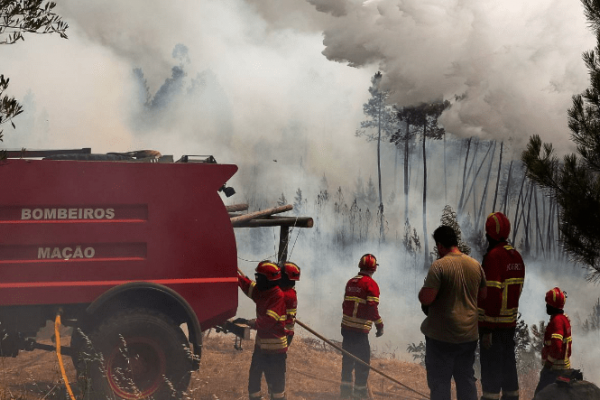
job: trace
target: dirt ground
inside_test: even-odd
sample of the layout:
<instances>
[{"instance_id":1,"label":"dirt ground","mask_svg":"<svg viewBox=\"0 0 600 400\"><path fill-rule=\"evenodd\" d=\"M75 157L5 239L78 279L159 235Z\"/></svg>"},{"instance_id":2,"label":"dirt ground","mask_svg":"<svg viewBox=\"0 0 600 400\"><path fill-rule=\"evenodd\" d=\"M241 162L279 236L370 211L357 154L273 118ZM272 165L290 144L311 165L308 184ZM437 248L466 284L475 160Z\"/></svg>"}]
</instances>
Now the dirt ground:
<instances>
[{"instance_id":1,"label":"dirt ground","mask_svg":"<svg viewBox=\"0 0 600 400\"><path fill-rule=\"evenodd\" d=\"M193 373L186 400L237 400L247 398L247 380L252 351L252 341L243 341L243 351L234 350L234 336L211 333L205 338L200 371ZM289 400L331 400L338 399L341 364L341 356L337 351L333 351L320 340L307 337L298 337L289 350L287 368L287 392ZM55 353L37 350L30 352L23 352L16 358L0 358L0 400L32 400L65 399L64 388ZM425 370L422 366L393 359L387 358L374 358L371 365L418 392L428 395ZM423 397L386 379L371 371L369 386L374 399L422 399ZM521 399L531 399L537 380L537 376L521 377ZM73 382L76 377L70 358L65 356L65 364L68 379ZM266 399L266 385L263 383L263 395ZM68 345L69 339L63 338L64 345ZM78 400L77 389L73 389Z\"/></svg>"}]
</instances>

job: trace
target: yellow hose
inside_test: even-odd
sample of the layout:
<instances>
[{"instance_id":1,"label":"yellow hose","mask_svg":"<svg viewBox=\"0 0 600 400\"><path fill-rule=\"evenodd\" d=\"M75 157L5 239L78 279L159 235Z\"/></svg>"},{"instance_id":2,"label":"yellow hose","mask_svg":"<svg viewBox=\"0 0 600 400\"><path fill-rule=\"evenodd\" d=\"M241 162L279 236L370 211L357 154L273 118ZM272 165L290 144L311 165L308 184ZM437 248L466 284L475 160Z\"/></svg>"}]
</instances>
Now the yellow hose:
<instances>
[{"instance_id":1,"label":"yellow hose","mask_svg":"<svg viewBox=\"0 0 600 400\"><path fill-rule=\"evenodd\" d=\"M55 328L56 348L56 352L62 376L69 395L71 400L76 400L69 383L65 370L63 360L60 349L61 349L60 334L59 329L61 324L61 320L60 313L58 313L55 320Z\"/></svg>"}]
</instances>

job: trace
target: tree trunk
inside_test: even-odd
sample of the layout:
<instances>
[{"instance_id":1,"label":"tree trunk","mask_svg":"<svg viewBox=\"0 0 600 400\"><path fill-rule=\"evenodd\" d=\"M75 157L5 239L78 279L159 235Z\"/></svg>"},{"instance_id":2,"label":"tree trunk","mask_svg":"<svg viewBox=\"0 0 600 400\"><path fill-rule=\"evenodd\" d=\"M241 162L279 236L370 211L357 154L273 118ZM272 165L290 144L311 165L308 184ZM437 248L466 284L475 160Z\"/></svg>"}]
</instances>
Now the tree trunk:
<instances>
[{"instance_id":1,"label":"tree trunk","mask_svg":"<svg viewBox=\"0 0 600 400\"><path fill-rule=\"evenodd\" d=\"M476 215L475 227L479 227L480 225L482 214L485 208L487 197L488 187L491 174L493 161L495 154L496 141L494 144L494 148L492 151L492 155L489 164L488 172L482 196L481 203L479 210Z\"/></svg>"},{"instance_id":2,"label":"tree trunk","mask_svg":"<svg viewBox=\"0 0 600 400\"><path fill-rule=\"evenodd\" d=\"M422 145L423 155L423 180L424 178L423 187L423 214L424 250L424 269L428 269L429 265L428 260L428 245L427 222L426 200L427 196L427 175L426 152L426 146L425 148L426 140L426 133L427 121L425 121L423 128L423 141Z\"/></svg>"},{"instance_id":3,"label":"tree trunk","mask_svg":"<svg viewBox=\"0 0 600 400\"><path fill-rule=\"evenodd\" d=\"M499 183L501 175L502 162L503 150L503 142L501 142L500 156L499 161L498 174L494 199L492 210L492 212L495 212L496 208L496 202L498 193Z\"/></svg>"},{"instance_id":4,"label":"tree trunk","mask_svg":"<svg viewBox=\"0 0 600 400\"><path fill-rule=\"evenodd\" d=\"M487 151L482 160L481 164L480 164L470 186L470 188L464 201L465 206L465 208L467 203L475 185L478 175L480 172L490 151L493 144L491 141ZM461 215L464 210L464 206L461 210L460 208L460 213ZM475 162L475 158L473 158L473 163ZM476 215L472 216L476 218Z\"/></svg>"},{"instance_id":5,"label":"tree trunk","mask_svg":"<svg viewBox=\"0 0 600 400\"><path fill-rule=\"evenodd\" d=\"M529 200L528 209L525 227L526 228L525 233L525 242L526 254L530 254L531 243L530 242L529 236L531 224L531 208L533 196L532 191L534 186L533 182L530 182L530 189Z\"/></svg>"},{"instance_id":6,"label":"tree trunk","mask_svg":"<svg viewBox=\"0 0 600 400\"><path fill-rule=\"evenodd\" d=\"M380 93L378 124L378 134L377 157L378 174L379 196L379 201L378 214L380 221L380 242L385 240L384 235L384 231L383 216L384 210L382 196L382 190L381 167L381 151L380 147L381 141L381 115L382 101Z\"/></svg>"},{"instance_id":7,"label":"tree trunk","mask_svg":"<svg viewBox=\"0 0 600 400\"><path fill-rule=\"evenodd\" d=\"M467 150L464 167L463 174L461 193L460 199L459 201L458 208L456 209L460 210L462 207L463 202L466 183L466 176L467 170L468 160L470 149L472 138L469 138L467 142Z\"/></svg>"},{"instance_id":8,"label":"tree trunk","mask_svg":"<svg viewBox=\"0 0 600 400\"><path fill-rule=\"evenodd\" d=\"M512 244L516 247L516 243L515 243L517 231L518 231L520 219L519 218L519 210L521 202L523 192L524 184L526 179L526 175L524 175L523 178L517 202L517 207L514 218L513 223L516 226L513 230Z\"/></svg>"},{"instance_id":9,"label":"tree trunk","mask_svg":"<svg viewBox=\"0 0 600 400\"><path fill-rule=\"evenodd\" d=\"M446 134L444 134L443 137L444 145L443 149L444 157L444 204L447 205L447 176L446 157Z\"/></svg>"},{"instance_id":10,"label":"tree trunk","mask_svg":"<svg viewBox=\"0 0 600 400\"><path fill-rule=\"evenodd\" d=\"M547 242L546 247L548 250L548 254L550 258L556 258L555 251L554 240L554 220L553 216L556 202L555 202L554 198L550 197L550 203L548 217Z\"/></svg>"},{"instance_id":11,"label":"tree trunk","mask_svg":"<svg viewBox=\"0 0 600 400\"><path fill-rule=\"evenodd\" d=\"M409 217L409 185L410 181L409 174L409 131L410 125L407 120L406 125L407 132L406 135L404 153L404 184L405 206L405 211L404 218L407 222Z\"/></svg>"},{"instance_id":12,"label":"tree trunk","mask_svg":"<svg viewBox=\"0 0 600 400\"><path fill-rule=\"evenodd\" d=\"M543 243L542 232L542 228L540 225L538 208L537 189L537 185L534 189L535 212L536 214L536 230L537 234L536 245L537 249L536 250L536 255L538 255L541 249L541 253L542 257L545 257L545 253Z\"/></svg>"},{"instance_id":13,"label":"tree trunk","mask_svg":"<svg viewBox=\"0 0 600 400\"><path fill-rule=\"evenodd\" d=\"M499 208L502 208L505 215L508 215L508 197L511 179L513 160L511 160L509 167L508 177L506 186L505 195L504 197L502 206Z\"/></svg>"}]
</instances>

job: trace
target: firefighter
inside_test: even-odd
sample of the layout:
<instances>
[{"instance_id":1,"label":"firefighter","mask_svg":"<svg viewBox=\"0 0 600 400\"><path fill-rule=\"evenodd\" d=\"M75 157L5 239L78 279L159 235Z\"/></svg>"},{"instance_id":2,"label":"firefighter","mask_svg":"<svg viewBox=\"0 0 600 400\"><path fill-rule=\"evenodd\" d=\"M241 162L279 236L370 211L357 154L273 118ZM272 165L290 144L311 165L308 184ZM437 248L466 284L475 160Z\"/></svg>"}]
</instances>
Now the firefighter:
<instances>
[{"instance_id":1,"label":"firefighter","mask_svg":"<svg viewBox=\"0 0 600 400\"><path fill-rule=\"evenodd\" d=\"M514 338L517 321L519 301L523 286L525 274L525 268L523 260L519 253L508 241L510 230L510 223L507 217L501 212L494 212L488 216L485 226L488 248L482 262L482 266L486 276L487 296L478 302L482 399L500 399L501 392L504 400L519 398L519 387L515 353L515 343Z\"/></svg>"},{"instance_id":2,"label":"firefighter","mask_svg":"<svg viewBox=\"0 0 600 400\"><path fill-rule=\"evenodd\" d=\"M534 394L536 394L545 387L555 382L557 377L571 369L570 360L572 349L572 345L571 326L569 318L564 313L564 307L567 293L556 287L546 293L545 297L547 314L551 317L545 331L542 352L542 357L543 367L540 373L540 379L537 387Z\"/></svg>"},{"instance_id":3,"label":"firefighter","mask_svg":"<svg viewBox=\"0 0 600 400\"><path fill-rule=\"evenodd\" d=\"M361 257L358 266L360 270L358 274L347 282L343 304L343 316L341 326L341 332L343 339L342 348L365 362L370 364L370 347L368 335L374 322L376 327L376 337L382 336L384 332L384 325L378 311L379 297L380 293L378 285L372 278L378 266L375 256L371 254L366 254ZM368 399L367 382L370 368L358 362L344 353L342 359L341 385L340 390L342 398ZM354 385L352 377L354 370Z\"/></svg>"},{"instance_id":4,"label":"firefighter","mask_svg":"<svg viewBox=\"0 0 600 400\"><path fill-rule=\"evenodd\" d=\"M277 284L281 278L281 269L275 264L270 261L261 261L256 268L255 282L240 273L238 277L238 284L245 294L256 303L256 319L248 321L249 328L257 330L256 340L249 373L248 391L250 400L261 400L261 381L263 372L269 389L271 399L285 399L286 362L287 342L285 331L286 309L283 293Z\"/></svg>"},{"instance_id":5,"label":"firefighter","mask_svg":"<svg viewBox=\"0 0 600 400\"><path fill-rule=\"evenodd\" d=\"M297 308L297 294L295 288L296 282L300 280L300 269L297 264L290 262L286 262L283 271L279 286L283 292L286 306L286 315L285 330L287 338L288 349L289 348L293 339Z\"/></svg>"}]
</instances>

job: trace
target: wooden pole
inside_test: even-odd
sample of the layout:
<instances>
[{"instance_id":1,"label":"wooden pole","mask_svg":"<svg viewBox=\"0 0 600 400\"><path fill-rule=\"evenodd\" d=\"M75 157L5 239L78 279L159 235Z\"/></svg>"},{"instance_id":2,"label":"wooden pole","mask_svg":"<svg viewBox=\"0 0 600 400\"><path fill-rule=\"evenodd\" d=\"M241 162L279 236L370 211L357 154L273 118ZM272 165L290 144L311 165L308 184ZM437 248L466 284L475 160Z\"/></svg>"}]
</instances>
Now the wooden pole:
<instances>
[{"instance_id":1,"label":"wooden pole","mask_svg":"<svg viewBox=\"0 0 600 400\"><path fill-rule=\"evenodd\" d=\"M248 221L255 218L267 216L292 210L294 206L290 205L283 206L272 208L251 213L236 217L230 219L232 224L241 222Z\"/></svg>"},{"instance_id":2,"label":"wooden pole","mask_svg":"<svg viewBox=\"0 0 600 400\"><path fill-rule=\"evenodd\" d=\"M280 236L278 256L279 267L283 269L284 266L287 261L288 248L289 244L289 226L281 226L280 231Z\"/></svg>"},{"instance_id":3,"label":"wooden pole","mask_svg":"<svg viewBox=\"0 0 600 400\"><path fill-rule=\"evenodd\" d=\"M233 204L235 205L230 205L226 206L226 210L229 212L245 211L246 210L250 207L249 206L248 204Z\"/></svg>"},{"instance_id":4,"label":"wooden pole","mask_svg":"<svg viewBox=\"0 0 600 400\"><path fill-rule=\"evenodd\" d=\"M384 373L378 369L365 362L359 358L348 352L324 337L297 319L296 318L296 323L317 337L344 354L352 358L356 361L366 366L375 372L379 374L397 384L421 396L426 399L430 397L413 389Z\"/></svg>"}]
</instances>

